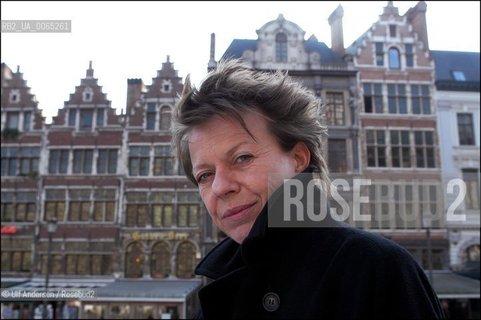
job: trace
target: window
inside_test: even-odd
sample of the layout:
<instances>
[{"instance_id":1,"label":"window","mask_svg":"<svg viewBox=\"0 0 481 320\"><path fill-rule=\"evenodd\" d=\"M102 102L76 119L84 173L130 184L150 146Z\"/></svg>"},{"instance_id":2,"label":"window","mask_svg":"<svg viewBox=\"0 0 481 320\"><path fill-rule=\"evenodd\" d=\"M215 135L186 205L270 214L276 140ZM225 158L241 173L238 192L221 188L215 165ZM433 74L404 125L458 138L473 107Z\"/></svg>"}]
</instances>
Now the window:
<instances>
[{"instance_id":1,"label":"window","mask_svg":"<svg viewBox=\"0 0 481 320\"><path fill-rule=\"evenodd\" d=\"M389 33L391 38L393 38L397 36L396 33L397 26L395 25L389 25Z\"/></svg>"},{"instance_id":2,"label":"window","mask_svg":"<svg viewBox=\"0 0 481 320\"><path fill-rule=\"evenodd\" d=\"M327 125L345 125L344 112L344 104L343 93L326 92L326 109Z\"/></svg>"},{"instance_id":3,"label":"window","mask_svg":"<svg viewBox=\"0 0 481 320\"><path fill-rule=\"evenodd\" d=\"M38 172L40 149L39 147L4 147L1 149L2 159L2 164L1 176L14 176L18 175L25 176L32 174L37 174Z\"/></svg>"},{"instance_id":4,"label":"window","mask_svg":"<svg viewBox=\"0 0 481 320\"><path fill-rule=\"evenodd\" d=\"M126 195L127 204L126 219L125 223L127 227L144 227L147 225L149 217L148 216L148 211L147 192L128 192Z\"/></svg>"},{"instance_id":5,"label":"window","mask_svg":"<svg viewBox=\"0 0 481 320\"><path fill-rule=\"evenodd\" d=\"M32 113L33 112L27 111L25 113L24 111L23 126L23 131L27 132L30 131L31 131Z\"/></svg>"},{"instance_id":6,"label":"window","mask_svg":"<svg viewBox=\"0 0 481 320\"><path fill-rule=\"evenodd\" d=\"M150 152L150 148L147 146L131 146L129 149L129 175L134 176L140 175L141 176L145 176L149 175Z\"/></svg>"},{"instance_id":7,"label":"window","mask_svg":"<svg viewBox=\"0 0 481 320\"><path fill-rule=\"evenodd\" d=\"M164 278L168 277L171 272L170 261L171 255L169 247L166 242L162 241L157 243L152 247L151 254L151 278Z\"/></svg>"},{"instance_id":8,"label":"window","mask_svg":"<svg viewBox=\"0 0 481 320\"><path fill-rule=\"evenodd\" d=\"M50 150L49 155L49 174L67 173L68 162L69 158L69 150L67 149L53 149L55 150Z\"/></svg>"},{"instance_id":9,"label":"window","mask_svg":"<svg viewBox=\"0 0 481 320\"><path fill-rule=\"evenodd\" d=\"M383 130L366 130L367 157L369 167L386 167L386 149L385 134Z\"/></svg>"},{"instance_id":10,"label":"window","mask_svg":"<svg viewBox=\"0 0 481 320\"><path fill-rule=\"evenodd\" d=\"M1 254L1 272L31 272L31 258L32 260L31 251L31 239L22 239L10 237L2 238L1 245L2 249Z\"/></svg>"},{"instance_id":11,"label":"window","mask_svg":"<svg viewBox=\"0 0 481 320\"><path fill-rule=\"evenodd\" d=\"M414 57L413 46L410 44L405 44L406 63L406 66L409 67L413 67L414 65Z\"/></svg>"},{"instance_id":12,"label":"window","mask_svg":"<svg viewBox=\"0 0 481 320\"><path fill-rule=\"evenodd\" d=\"M77 109L69 109L68 114L68 125L71 126L76 126L76 123Z\"/></svg>"},{"instance_id":13,"label":"window","mask_svg":"<svg viewBox=\"0 0 481 320\"><path fill-rule=\"evenodd\" d=\"M144 259L143 254L144 256L142 244L138 242L135 242L128 245L126 252L125 265L125 274L126 278L141 278L143 275L143 267Z\"/></svg>"},{"instance_id":14,"label":"window","mask_svg":"<svg viewBox=\"0 0 481 320\"><path fill-rule=\"evenodd\" d=\"M91 149L75 149L73 152L73 168L72 172L76 174L91 174L92 172L93 154L93 150Z\"/></svg>"},{"instance_id":15,"label":"window","mask_svg":"<svg viewBox=\"0 0 481 320\"><path fill-rule=\"evenodd\" d=\"M400 229L416 229L417 215L414 209L414 197L413 195L414 189L412 185L394 185L394 206L395 228Z\"/></svg>"},{"instance_id":16,"label":"window","mask_svg":"<svg viewBox=\"0 0 481 320\"><path fill-rule=\"evenodd\" d=\"M66 207L66 190L54 189L46 190L45 213L44 217L44 221L48 221L52 218L55 217L59 222L64 220L65 211Z\"/></svg>"},{"instance_id":17,"label":"window","mask_svg":"<svg viewBox=\"0 0 481 320\"><path fill-rule=\"evenodd\" d=\"M435 168L434 147L434 133L431 131L414 131L415 142L416 158L416 166L419 168Z\"/></svg>"},{"instance_id":18,"label":"window","mask_svg":"<svg viewBox=\"0 0 481 320\"><path fill-rule=\"evenodd\" d=\"M36 192L2 192L1 203L1 222L32 222L35 220L36 212Z\"/></svg>"},{"instance_id":19,"label":"window","mask_svg":"<svg viewBox=\"0 0 481 320\"><path fill-rule=\"evenodd\" d=\"M180 192L177 194L178 198L178 219L177 223L178 227L194 227L198 226L199 204L199 200L197 192Z\"/></svg>"},{"instance_id":20,"label":"window","mask_svg":"<svg viewBox=\"0 0 481 320\"><path fill-rule=\"evenodd\" d=\"M463 264L472 263L476 261L479 266L480 258L480 245L478 244L473 244L475 245L470 245L465 251L462 258Z\"/></svg>"},{"instance_id":21,"label":"window","mask_svg":"<svg viewBox=\"0 0 481 320\"><path fill-rule=\"evenodd\" d=\"M97 174L115 174L117 171L117 164L118 150L116 149L99 149L98 151L97 166Z\"/></svg>"},{"instance_id":22,"label":"window","mask_svg":"<svg viewBox=\"0 0 481 320\"><path fill-rule=\"evenodd\" d=\"M100 222L113 222L115 213L115 202L116 198L115 197L116 191L112 189L101 189L97 190L94 190L94 203L93 220Z\"/></svg>"},{"instance_id":23,"label":"window","mask_svg":"<svg viewBox=\"0 0 481 320\"><path fill-rule=\"evenodd\" d=\"M160 119L160 130L169 130L171 122L171 110L169 106L162 106L161 110Z\"/></svg>"},{"instance_id":24,"label":"window","mask_svg":"<svg viewBox=\"0 0 481 320\"><path fill-rule=\"evenodd\" d=\"M12 89L9 95L9 101L12 103L16 103L20 102L20 91L17 89Z\"/></svg>"},{"instance_id":25,"label":"window","mask_svg":"<svg viewBox=\"0 0 481 320\"><path fill-rule=\"evenodd\" d=\"M19 113L17 112L7 112L6 128L9 129L19 129Z\"/></svg>"},{"instance_id":26,"label":"window","mask_svg":"<svg viewBox=\"0 0 481 320\"><path fill-rule=\"evenodd\" d=\"M388 52L389 58L389 68L392 69L400 69L400 54L398 49L396 48L390 48Z\"/></svg>"},{"instance_id":27,"label":"window","mask_svg":"<svg viewBox=\"0 0 481 320\"><path fill-rule=\"evenodd\" d=\"M93 119L93 110L91 109L81 109L80 112L80 130L90 130L92 129Z\"/></svg>"},{"instance_id":28,"label":"window","mask_svg":"<svg viewBox=\"0 0 481 320\"><path fill-rule=\"evenodd\" d=\"M154 149L154 176L166 176L174 174L174 157L170 146L156 146Z\"/></svg>"},{"instance_id":29,"label":"window","mask_svg":"<svg viewBox=\"0 0 481 320\"><path fill-rule=\"evenodd\" d=\"M86 87L83 92L83 101L86 102L91 102L93 98L93 92L92 88L88 87Z\"/></svg>"},{"instance_id":30,"label":"window","mask_svg":"<svg viewBox=\"0 0 481 320\"><path fill-rule=\"evenodd\" d=\"M276 44L275 48L276 52L276 62L287 62L287 36L283 33L278 33L276 36L275 40Z\"/></svg>"},{"instance_id":31,"label":"window","mask_svg":"<svg viewBox=\"0 0 481 320\"><path fill-rule=\"evenodd\" d=\"M480 208L479 204L480 194L480 180L479 169L462 169L462 173L463 179L466 185L466 195L464 201L466 209L470 210L474 209L479 210Z\"/></svg>"},{"instance_id":32,"label":"window","mask_svg":"<svg viewBox=\"0 0 481 320\"><path fill-rule=\"evenodd\" d=\"M104 123L105 119L105 108L99 108L95 111L97 112L96 117L97 115L96 122L96 127L102 127L106 124Z\"/></svg>"},{"instance_id":33,"label":"window","mask_svg":"<svg viewBox=\"0 0 481 320\"><path fill-rule=\"evenodd\" d=\"M407 114L407 102L405 84L388 84L388 107L389 113L394 114Z\"/></svg>"},{"instance_id":34,"label":"window","mask_svg":"<svg viewBox=\"0 0 481 320\"><path fill-rule=\"evenodd\" d=\"M91 255L91 274L94 275L111 275L113 271L113 265L112 267L113 260L112 255L107 254L99 255L101 254Z\"/></svg>"},{"instance_id":35,"label":"window","mask_svg":"<svg viewBox=\"0 0 481 320\"><path fill-rule=\"evenodd\" d=\"M411 167L410 151L409 131L405 130L390 130L391 138L391 145L392 167L400 167L407 168Z\"/></svg>"},{"instance_id":36,"label":"window","mask_svg":"<svg viewBox=\"0 0 481 320\"><path fill-rule=\"evenodd\" d=\"M457 81L466 81L465 75L463 71L458 71L454 70L453 72L452 70L452 75L454 80Z\"/></svg>"},{"instance_id":37,"label":"window","mask_svg":"<svg viewBox=\"0 0 481 320\"><path fill-rule=\"evenodd\" d=\"M415 114L431 114L430 98L429 85L411 85L411 92L412 112Z\"/></svg>"},{"instance_id":38,"label":"window","mask_svg":"<svg viewBox=\"0 0 481 320\"><path fill-rule=\"evenodd\" d=\"M380 42L376 43L375 44L376 64L378 66L384 66L384 54L383 43L378 43Z\"/></svg>"},{"instance_id":39,"label":"window","mask_svg":"<svg viewBox=\"0 0 481 320\"><path fill-rule=\"evenodd\" d=\"M470 113L458 113L457 116L457 120L459 140L459 144L462 145L475 145L474 131L473 124L473 115Z\"/></svg>"},{"instance_id":40,"label":"window","mask_svg":"<svg viewBox=\"0 0 481 320\"><path fill-rule=\"evenodd\" d=\"M172 85L171 84L171 80L163 80L162 83L162 87L161 91L164 93L168 93L171 92Z\"/></svg>"},{"instance_id":41,"label":"window","mask_svg":"<svg viewBox=\"0 0 481 320\"><path fill-rule=\"evenodd\" d=\"M369 187L369 203L371 218L371 228L376 229L387 229L391 227L391 222L392 218L390 214L390 204L392 201L391 191L389 185L381 184L374 184Z\"/></svg>"},{"instance_id":42,"label":"window","mask_svg":"<svg viewBox=\"0 0 481 320\"><path fill-rule=\"evenodd\" d=\"M151 201L152 205L152 210L151 219L153 227L171 227L173 223L173 214L174 204L173 204L175 196L173 192L152 192L150 196Z\"/></svg>"},{"instance_id":43,"label":"window","mask_svg":"<svg viewBox=\"0 0 481 320\"><path fill-rule=\"evenodd\" d=\"M347 172L347 158L346 141L343 139L328 139L328 157L329 171L335 173L343 173Z\"/></svg>"},{"instance_id":44,"label":"window","mask_svg":"<svg viewBox=\"0 0 481 320\"><path fill-rule=\"evenodd\" d=\"M74 189L69 191L69 198L68 217L68 221L80 221L87 222L90 220L91 202L91 189Z\"/></svg>"},{"instance_id":45,"label":"window","mask_svg":"<svg viewBox=\"0 0 481 320\"><path fill-rule=\"evenodd\" d=\"M177 267L176 274L178 278L191 278L194 276L194 272L196 256L196 250L195 245L191 243L186 241L178 245L177 252Z\"/></svg>"},{"instance_id":46,"label":"window","mask_svg":"<svg viewBox=\"0 0 481 320\"><path fill-rule=\"evenodd\" d=\"M156 105L153 103L149 103L147 104L146 121L146 129L149 130L155 130L156 109Z\"/></svg>"},{"instance_id":47,"label":"window","mask_svg":"<svg viewBox=\"0 0 481 320\"><path fill-rule=\"evenodd\" d=\"M19 154L18 150L20 150L16 147L2 147L1 150L1 176L15 176L17 173L17 162Z\"/></svg>"},{"instance_id":48,"label":"window","mask_svg":"<svg viewBox=\"0 0 481 320\"><path fill-rule=\"evenodd\" d=\"M430 228L437 228L441 227L442 215L442 209L438 207L439 192L439 188L437 185L427 184L419 184L416 191L419 199L418 206L418 211L420 215L420 221L421 227L425 228L429 226L422 220L430 220L431 222Z\"/></svg>"},{"instance_id":49,"label":"window","mask_svg":"<svg viewBox=\"0 0 481 320\"><path fill-rule=\"evenodd\" d=\"M85 275L90 274L89 269L89 256L85 254L67 254L66 257L66 274L74 275Z\"/></svg>"},{"instance_id":50,"label":"window","mask_svg":"<svg viewBox=\"0 0 481 320\"><path fill-rule=\"evenodd\" d=\"M382 84L376 84L366 83L363 85L364 93L364 111L367 113L383 113L383 105L382 88Z\"/></svg>"}]
</instances>

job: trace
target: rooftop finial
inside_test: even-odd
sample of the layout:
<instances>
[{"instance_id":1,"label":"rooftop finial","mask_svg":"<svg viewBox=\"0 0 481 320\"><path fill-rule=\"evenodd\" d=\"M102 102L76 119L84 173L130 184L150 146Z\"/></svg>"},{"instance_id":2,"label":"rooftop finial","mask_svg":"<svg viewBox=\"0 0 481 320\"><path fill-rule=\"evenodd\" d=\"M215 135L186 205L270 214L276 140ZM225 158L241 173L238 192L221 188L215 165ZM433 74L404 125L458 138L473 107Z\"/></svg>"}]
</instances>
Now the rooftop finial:
<instances>
[{"instance_id":1,"label":"rooftop finial","mask_svg":"<svg viewBox=\"0 0 481 320\"><path fill-rule=\"evenodd\" d=\"M170 63L170 55L167 55L167 62Z\"/></svg>"},{"instance_id":2,"label":"rooftop finial","mask_svg":"<svg viewBox=\"0 0 481 320\"><path fill-rule=\"evenodd\" d=\"M87 70L86 74L86 78L93 78L93 71L92 66L92 62L90 59L89 64L89 68Z\"/></svg>"},{"instance_id":3,"label":"rooftop finial","mask_svg":"<svg viewBox=\"0 0 481 320\"><path fill-rule=\"evenodd\" d=\"M20 67L21 66L17 65L17 73L20 73Z\"/></svg>"}]
</instances>

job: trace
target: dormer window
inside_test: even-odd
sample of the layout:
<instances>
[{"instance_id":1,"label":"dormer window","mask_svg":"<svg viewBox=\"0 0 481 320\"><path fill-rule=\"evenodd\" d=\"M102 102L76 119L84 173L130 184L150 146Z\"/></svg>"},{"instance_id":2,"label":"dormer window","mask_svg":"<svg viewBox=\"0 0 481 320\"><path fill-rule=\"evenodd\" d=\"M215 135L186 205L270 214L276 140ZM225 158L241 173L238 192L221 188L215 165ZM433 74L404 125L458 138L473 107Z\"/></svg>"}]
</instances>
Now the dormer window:
<instances>
[{"instance_id":1,"label":"dormer window","mask_svg":"<svg viewBox=\"0 0 481 320\"><path fill-rule=\"evenodd\" d=\"M283 33L278 33L276 36L275 40L276 44L275 48L276 52L276 62L287 62L287 36Z\"/></svg>"},{"instance_id":2,"label":"dormer window","mask_svg":"<svg viewBox=\"0 0 481 320\"><path fill-rule=\"evenodd\" d=\"M172 85L170 80L163 80L162 85L162 89L160 90L164 93L168 93L171 92Z\"/></svg>"},{"instance_id":3,"label":"dormer window","mask_svg":"<svg viewBox=\"0 0 481 320\"><path fill-rule=\"evenodd\" d=\"M20 102L20 93L18 89L17 89L10 91L9 99L11 103L16 103Z\"/></svg>"},{"instance_id":4,"label":"dormer window","mask_svg":"<svg viewBox=\"0 0 481 320\"><path fill-rule=\"evenodd\" d=\"M88 87L84 89L83 94L83 101L86 102L91 102L93 98L93 92L92 88Z\"/></svg>"},{"instance_id":5,"label":"dormer window","mask_svg":"<svg viewBox=\"0 0 481 320\"><path fill-rule=\"evenodd\" d=\"M465 75L463 71L459 71L456 70L452 71L452 75L454 80L457 81L466 81L466 79Z\"/></svg>"}]
</instances>

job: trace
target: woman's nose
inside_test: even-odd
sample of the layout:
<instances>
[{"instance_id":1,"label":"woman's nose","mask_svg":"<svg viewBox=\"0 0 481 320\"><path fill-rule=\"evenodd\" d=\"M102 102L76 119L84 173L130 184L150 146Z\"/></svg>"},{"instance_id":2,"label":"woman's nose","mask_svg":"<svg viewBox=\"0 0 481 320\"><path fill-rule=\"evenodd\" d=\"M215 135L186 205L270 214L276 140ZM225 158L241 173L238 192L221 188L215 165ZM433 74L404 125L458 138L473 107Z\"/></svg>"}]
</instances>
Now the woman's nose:
<instances>
[{"instance_id":1,"label":"woman's nose","mask_svg":"<svg viewBox=\"0 0 481 320\"><path fill-rule=\"evenodd\" d=\"M236 175L231 171L225 168L218 168L215 173L214 178L212 185L212 189L215 194L219 197L224 197L237 192L239 189L239 184L236 179Z\"/></svg>"}]
</instances>

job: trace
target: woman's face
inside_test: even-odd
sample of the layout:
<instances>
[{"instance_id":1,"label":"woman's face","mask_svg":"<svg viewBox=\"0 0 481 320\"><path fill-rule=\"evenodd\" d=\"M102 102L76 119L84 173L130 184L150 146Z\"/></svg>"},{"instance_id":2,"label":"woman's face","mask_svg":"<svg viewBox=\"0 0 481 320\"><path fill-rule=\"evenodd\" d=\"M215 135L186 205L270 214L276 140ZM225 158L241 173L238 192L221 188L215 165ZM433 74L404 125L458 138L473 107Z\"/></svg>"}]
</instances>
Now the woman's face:
<instances>
[{"instance_id":1,"label":"woman's face","mask_svg":"<svg viewBox=\"0 0 481 320\"><path fill-rule=\"evenodd\" d=\"M189 150L193 167L193 174L198 184L201 197L210 215L218 227L236 242L241 243L245 239L259 214L273 191L282 184L284 180L292 177L306 168L310 157L307 147L299 143L289 152L284 152L273 134L269 131L266 120L261 116L250 111L242 116L252 136L234 119L217 116L193 128L189 138Z\"/></svg>"}]
</instances>

